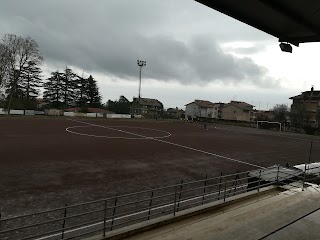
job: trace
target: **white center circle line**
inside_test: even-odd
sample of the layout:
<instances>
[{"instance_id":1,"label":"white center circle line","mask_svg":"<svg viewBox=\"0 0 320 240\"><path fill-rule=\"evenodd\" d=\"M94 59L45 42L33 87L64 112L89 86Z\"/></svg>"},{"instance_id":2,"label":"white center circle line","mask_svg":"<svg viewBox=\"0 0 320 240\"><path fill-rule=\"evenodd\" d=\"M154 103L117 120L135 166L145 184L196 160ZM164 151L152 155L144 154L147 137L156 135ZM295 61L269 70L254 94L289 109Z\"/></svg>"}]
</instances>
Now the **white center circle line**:
<instances>
[{"instance_id":1,"label":"white center circle line","mask_svg":"<svg viewBox=\"0 0 320 240\"><path fill-rule=\"evenodd\" d=\"M83 136L100 138L119 139L137 140L156 139L166 138L171 136L171 133L169 132L156 129L148 128L135 127L125 126L111 126L113 127L99 125L91 124L86 123L86 125L66 127L66 131L70 133L79 135ZM127 134L133 135L139 137L119 137L115 136L115 137L103 135L97 135L93 134L81 133L70 129L81 128L88 128L90 127L95 127L104 128L120 132ZM156 132L160 132L166 134L163 136L153 137L150 137L122 130L116 128L124 128L135 129L148 130ZM83 123L85 122L78 121L77 122Z\"/></svg>"},{"instance_id":2,"label":"white center circle line","mask_svg":"<svg viewBox=\"0 0 320 240\"><path fill-rule=\"evenodd\" d=\"M148 137L138 134L128 132L116 129L112 129L112 128L101 125L98 125L71 119L67 119L67 120L77 122L88 125L106 128L118 131L123 132L137 136L142 137L141 139L143 138L152 140L167 144L183 148L194 151L209 155L236 162L251 166L264 169L264 168L265 167L254 164L243 161L228 157L213 153L198 149L175 143L169 142L164 140L158 139L152 137Z\"/></svg>"}]
</instances>

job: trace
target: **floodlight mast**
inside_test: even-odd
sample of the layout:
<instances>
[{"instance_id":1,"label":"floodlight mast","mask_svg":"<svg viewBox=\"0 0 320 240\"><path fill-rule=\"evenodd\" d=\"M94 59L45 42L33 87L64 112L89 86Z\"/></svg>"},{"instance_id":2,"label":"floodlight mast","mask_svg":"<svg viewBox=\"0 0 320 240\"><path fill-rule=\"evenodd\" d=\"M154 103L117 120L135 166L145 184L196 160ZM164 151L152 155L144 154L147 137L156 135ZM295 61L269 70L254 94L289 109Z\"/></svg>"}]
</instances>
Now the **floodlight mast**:
<instances>
[{"instance_id":1,"label":"floodlight mast","mask_svg":"<svg viewBox=\"0 0 320 240\"><path fill-rule=\"evenodd\" d=\"M140 68L139 69L139 89L138 98L139 104L140 106L141 92L141 77L142 67L146 66L146 61L142 60L137 60L137 63ZM139 114L141 114L141 106L139 109Z\"/></svg>"}]
</instances>

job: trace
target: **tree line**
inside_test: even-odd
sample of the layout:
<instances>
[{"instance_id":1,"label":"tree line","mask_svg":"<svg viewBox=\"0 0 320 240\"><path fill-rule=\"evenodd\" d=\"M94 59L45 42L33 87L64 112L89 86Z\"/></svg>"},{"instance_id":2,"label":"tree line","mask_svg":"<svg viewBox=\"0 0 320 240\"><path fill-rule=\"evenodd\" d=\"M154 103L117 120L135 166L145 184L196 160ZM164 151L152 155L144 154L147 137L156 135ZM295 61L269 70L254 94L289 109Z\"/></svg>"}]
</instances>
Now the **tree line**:
<instances>
[{"instance_id":1,"label":"tree line","mask_svg":"<svg viewBox=\"0 0 320 240\"><path fill-rule=\"evenodd\" d=\"M43 57L40 52L39 46L35 40L30 37L23 37L12 34L5 34L1 40L0 45L0 103L4 108L9 110L13 108L20 109L37 109L37 99L41 94L41 89L43 89L43 98L49 107L64 109L71 106L78 107L101 107L101 96L97 82L92 76L86 77L80 76L67 67L62 71L52 72L49 78L44 80L41 67L44 61Z\"/></svg>"},{"instance_id":2,"label":"tree line","mask_svg":"<svg viewBox=\"0 0 320 240\"><path fill-rule=\"evenodd\" d=\"M51 73L51 75L43 85L44 90L43 97L51 107L61 109L66 108L71 106L80 107L101 107L101 95L100 95L96 80L91 75L87 78L81 77L73 72L70 68L66 67L63 72L56 71Z\"/></svg>"}]
</instances>

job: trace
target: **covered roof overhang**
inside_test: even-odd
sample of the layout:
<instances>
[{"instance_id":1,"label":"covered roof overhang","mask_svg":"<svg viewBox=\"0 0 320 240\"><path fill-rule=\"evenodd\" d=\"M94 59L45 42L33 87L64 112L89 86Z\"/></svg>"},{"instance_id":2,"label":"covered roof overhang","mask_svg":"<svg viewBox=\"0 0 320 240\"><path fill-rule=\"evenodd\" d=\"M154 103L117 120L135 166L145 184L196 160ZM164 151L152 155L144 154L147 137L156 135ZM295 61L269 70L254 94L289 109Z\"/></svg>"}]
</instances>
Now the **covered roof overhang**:
<instances>
[{"instance_id":1,"label":"covered roof overhang","mask_svg":"<svg viewBox=\"0 0 320 240\"><path fill-rule=\"evenodd\" d=\"M301 43L312 42L320 42L320 0L194 0L229 16L265 32L278 38L280 42L286 42L297 46Z\"/></svg>"}]
</instances>

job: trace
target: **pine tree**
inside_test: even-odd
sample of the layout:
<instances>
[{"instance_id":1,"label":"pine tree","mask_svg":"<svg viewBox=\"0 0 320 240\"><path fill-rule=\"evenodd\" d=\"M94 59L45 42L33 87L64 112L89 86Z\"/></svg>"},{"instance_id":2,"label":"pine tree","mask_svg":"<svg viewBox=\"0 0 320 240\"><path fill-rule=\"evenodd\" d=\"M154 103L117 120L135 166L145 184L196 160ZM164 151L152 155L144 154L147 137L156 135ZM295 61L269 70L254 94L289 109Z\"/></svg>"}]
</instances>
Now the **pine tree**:
<instances>
[{"instance_id":1,"label":"pine tree","mask_svg":"<svg viewBox=\"0 0 320 240\"><path fill-rule=\"evenodd\" d=\"M70 68L66 67L65 71L64 71L61 83L62 84L63 96L63 103L65 108L71 106L75 106L77 102L78 81L78 77Z\"/></svg>"},{"instance_id":2,"label":"pine tree","mask_svg":"<svg viewBox=\"0 0 320 240\"><path fill-rule=\"evenodd\" d=\"M101 96L99 92L99 88L98 88L96 80L90 75L88 79L87 80L87 85L88 83L87 90L87 101L88 107L101 107Z\"/></svg>"},{"instance_id":3,"label":"pine tree","mask_svg":"<svg viewBox=\"0 0 320 240\"><path fill-rule=\"evenodd\" d=\"M96 82L90 74L90 78L85 78L81 77L76 74L70 69L67 67L63 73L56 72L51 74L52 75L47 81L44 85L45 90L44 95L44 99L49 102L52 107L65 108L70 106L87 107L101 107L101 98L98 87Z\"/></svg>"},{"instance_id":4,"label":"pine tree","mask_svg":"<svg viewBox=\"0 0 320 240\"><path fill-rule=\"evenodd\" d=\"M88 97L87 91L88 87L88 80L82 76L83 77L78 76L77 85L77 106L80 107L87 107Z\"/></svg>"},{"instance_id":5,"label":"pine tree","mask_svg":"<svg viewBox=\"0 0 320 240\"><path fill-rule=\"evenodd\" d=\"M27 65L24 67L20 73L20 78L19 85L23 92L23 95L25 104L25 108L31 107L35 108L34 107L36 104L36 99L39 95L39 89L42 85L41 72L42 72L40 68L35 62L31 61L29 61Z\"/></svg>"},{"instance_id":6,"label":"pine tree","mask_svg":"<svg viewBox=\"0 0 320 240\"><path fill-rule=\"evenodd\" d=\"M63 96L64 92L62 83L63 79L63 73L61 73L57 70L56 72L51 72L51 77L47 79L47 81L43 86L45 90L43 96L44 99L48 102L51 107L58 108L62 108L64 99Z\"/></svg>"},{"instance_id":7,"label":"pine tree","mask_svg":"<svg viewBox=\"0 0 320 240\"><path fill-rule=\"evenodd\" d=\"M42 85L42 81L41 74L42 72L40 68L35 62L31 61L29 61L27 66L21 70L20 74L21 82L21 86L24 90L26 99L29 99L38 97L39 93L39 89Z\"/></svg>"}]
</instances>

